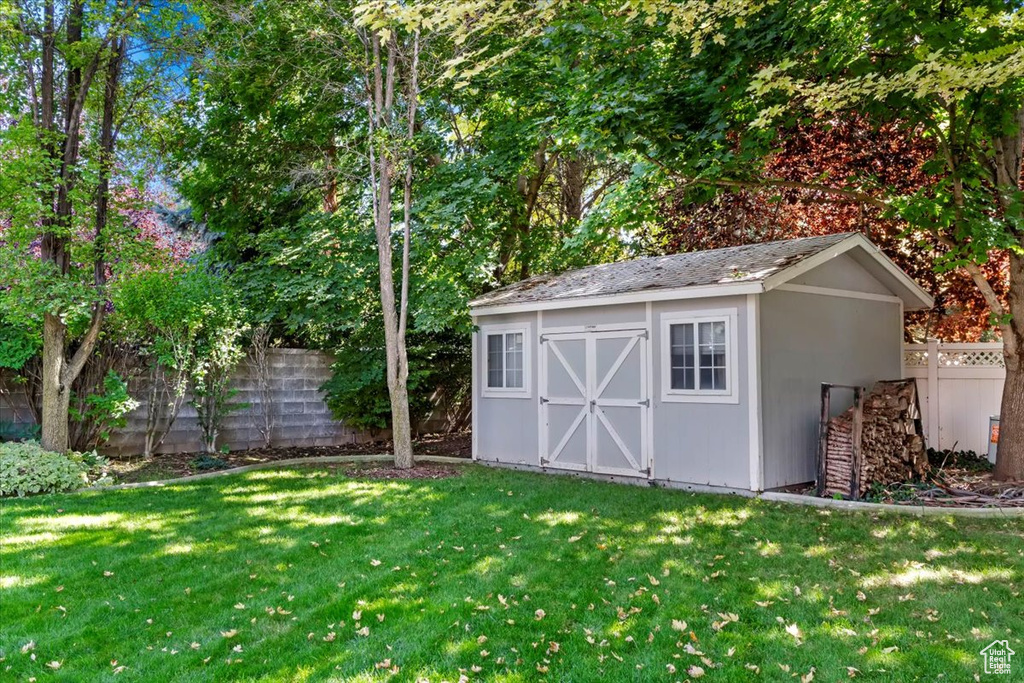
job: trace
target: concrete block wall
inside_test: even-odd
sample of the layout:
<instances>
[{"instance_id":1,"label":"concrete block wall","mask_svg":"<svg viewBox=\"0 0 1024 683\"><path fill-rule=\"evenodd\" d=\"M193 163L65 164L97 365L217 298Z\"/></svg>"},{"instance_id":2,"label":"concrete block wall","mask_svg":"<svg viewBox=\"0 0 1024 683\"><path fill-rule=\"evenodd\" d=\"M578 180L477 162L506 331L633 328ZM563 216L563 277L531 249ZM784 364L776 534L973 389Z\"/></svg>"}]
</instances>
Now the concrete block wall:
<instances>
[{"instance_id":1,"label":"concrete block wall","mask_svg":"<svg viewBox=\"0 0 1024 683\"><path fill-rule=\"evenodd\" d=\"M333 419L319 388L330 376L331 355L323 352L298 349L274 348L268 351L271 402L268 407L262 403L258 386L258 373L251 359L244 360L235 371L229 386L238 391L229 402L243 407L228 414L223 421L217 446L226 445L232 451L261 447L265 444L260 429L263 424L263 410L269 410L273 418L271 447L331 446L371 441L371 434L351 429ZM196 452L201 449L201 436L195 411L189 404L187 398L171 431L164 440L158 453ZM127 427L116 430L108 443L100 450L111 455L136 455L142 452L146 421L145 405L129 414ZM0 421L13 422L32 418L20 388L7 382L10 394L0 400ZM147 393L141 383L132 393L141 403ZM11 402L19 408L11 410Z\"/></svg>"}]
</instances>

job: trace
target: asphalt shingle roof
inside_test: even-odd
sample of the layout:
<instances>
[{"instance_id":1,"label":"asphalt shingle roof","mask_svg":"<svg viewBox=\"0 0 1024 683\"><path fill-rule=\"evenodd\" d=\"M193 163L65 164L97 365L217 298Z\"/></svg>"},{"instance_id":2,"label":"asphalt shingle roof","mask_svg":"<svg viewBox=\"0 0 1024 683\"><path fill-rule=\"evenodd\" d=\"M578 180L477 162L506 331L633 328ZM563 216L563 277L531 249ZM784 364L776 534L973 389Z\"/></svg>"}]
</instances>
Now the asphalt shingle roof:
<instances>
[{"instance_id":1,"label":"asphalt shingle roof","mask_svg":"<svg viewBox=\"0 0 1024 683\"><path fill-rule=\"evenodd\" d=\"M540 275L484 294L470 303L475 307L605 296L643 291L744 282L757 282L848 239L854 232L815 237L810 237L648 258L592 266L556 274Z\"/></svg>"}]
</instances>

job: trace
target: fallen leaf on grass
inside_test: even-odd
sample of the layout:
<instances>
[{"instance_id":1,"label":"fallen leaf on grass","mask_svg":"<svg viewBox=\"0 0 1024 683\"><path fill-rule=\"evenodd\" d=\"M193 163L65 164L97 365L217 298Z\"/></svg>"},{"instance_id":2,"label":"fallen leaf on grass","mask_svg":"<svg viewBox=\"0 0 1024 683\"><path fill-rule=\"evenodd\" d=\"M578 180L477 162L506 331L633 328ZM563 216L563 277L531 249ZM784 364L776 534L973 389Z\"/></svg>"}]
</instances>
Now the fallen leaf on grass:
<instances>
[{"instance_id":1,"label":"fallen leaf on grass","mask_svg":"<svg viewBox=\"0 0 1024 683\"><path fill-rule=\"evenodd\" d=\"M221 634L224 638L228 638L229 639L234 637L238 634L238 630L233 629L226 631L222 631Z\"/></svg>"},{"instance_id":2,"label":"fallen leaf on grass","mask_svg":"<svg viewBox=\"0 0 1024 683\"><path fill-rule=\"evenodd\" d=\"M699 678L705 675L705 670L701 667L694 665L687 668L687 674L694 678Z\"/></svg>"},{"instance_id":3,"label":"fallen leaf on grass","mask_svg":"<svg viewBox=\"0 0 1024 683\"><path fill-rule=\"evenodd\" d=\"M687 621L673 619L671 623L672 629L681 632L685 632L687 628Z\"/></svg>"}]
</instances>

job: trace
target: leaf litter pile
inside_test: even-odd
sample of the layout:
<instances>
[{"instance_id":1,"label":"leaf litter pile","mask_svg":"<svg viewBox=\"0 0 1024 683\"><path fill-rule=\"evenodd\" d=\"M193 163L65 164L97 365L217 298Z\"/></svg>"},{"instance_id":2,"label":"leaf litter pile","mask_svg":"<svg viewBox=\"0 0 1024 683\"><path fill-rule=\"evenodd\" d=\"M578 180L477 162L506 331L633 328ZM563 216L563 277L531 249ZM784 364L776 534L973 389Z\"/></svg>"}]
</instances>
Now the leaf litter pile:
<instances>
[{"instance_id":1,"label":"leaf litter pile","mask_svg":"<svg viewBox=\"0 0 1024 683\"><path fill-rule=\"evenodd\" d=\"M993 507L1016 508L1024 507L1024 481L996 481L992 475L992 466L985 457L971 451L946 450L942 451L928 450L929 469L920 480L875 487L868 492L868 499L879 502L937 507Z\"/></svg>"},{"instance_id":2,"label":"leaf litter pile","mask_svg":"<svg viewBox=\"0 0 1024 683\"><path fill-rule=\"evenodd\" d=\"M1024 630L1024 528L1008 520L919 519L839 512L467 466L447 478L373 478L373 467L267 470L155 489L139 489L6 501L1 520L0 680L26 680L480 681L655 681L974 680L982 671L977 652L995 638L1016 640Z\"/></svg>"}]
</instances>

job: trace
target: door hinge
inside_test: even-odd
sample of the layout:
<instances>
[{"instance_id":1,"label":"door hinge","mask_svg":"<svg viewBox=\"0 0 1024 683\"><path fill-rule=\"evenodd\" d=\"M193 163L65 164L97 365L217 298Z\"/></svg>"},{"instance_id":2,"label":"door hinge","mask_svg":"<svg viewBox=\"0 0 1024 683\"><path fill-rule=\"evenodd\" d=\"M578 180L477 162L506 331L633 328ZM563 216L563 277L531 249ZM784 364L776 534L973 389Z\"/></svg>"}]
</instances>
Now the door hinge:
<instances>
[{"instance_id":1,"label":"door hinge","mask_svg":"<svg viewBox=\"0 0 1024 683\"><path fill-rule=\"evenodd\" d=\"M643 330L639 336L645 340L649 340L649 335L647 330Z\"/></svg>"},{"instance_id":2,"label":"door hinge","mask_svg":"<svg viewBox=\"0 0 1024 683\"><path fill-rule=\"evenodd\" d=\"M548 403L549 401L549 399L543 397L539 397L539 402L542 404Z\"/></svg>"},{"instance_id":3,"label":"door hinge","mask_svg":"<svg viewBox=\"0 0 1024 683\"><path fill-rule=\"evenodd\" d=\"M549 340L543 335L540 335L539 338L539 343L543 344L544 343Z\"/></svg>"},{"instance_id":4,"label":"door hinge","mask_svg":"<svg viewBox=\"0 0 1024 683\"><path fill-rule=\"evenodd\" d=\"M540 460L540 464L543 466L547 465L550 461L548 459L541 457Z\"/></svg>"},{"instance_id":5,"label":"door hinge","mask_svg":"<svg viewBox=\"0 0 1024 683\"><path fill-rule=\"evenodd\" d=\"M645 399L641 401L637 401L638 405L646 407L650 407L650 399Z\"/></svg>"},{"instance_id":6,"label":"door hinge","mask_svg":"<svg viewBox=\"0 0 1024 683\"><path fill-rule=\"evenodd\" d=\"M648 477L650 477L652 473L652 469L649 465L646 469L646 473Z\"/></svg>"}]
</instances>

